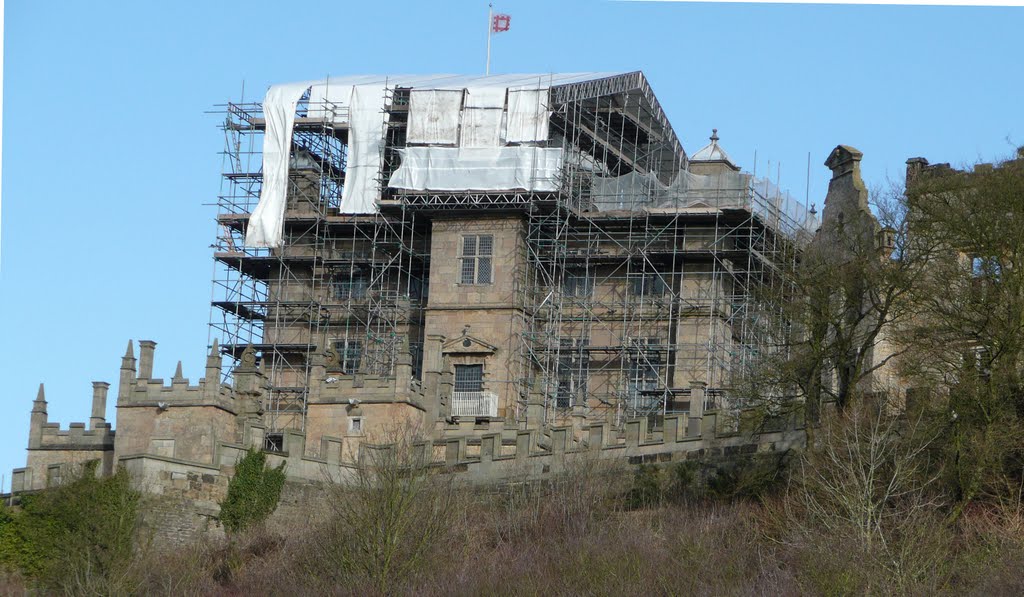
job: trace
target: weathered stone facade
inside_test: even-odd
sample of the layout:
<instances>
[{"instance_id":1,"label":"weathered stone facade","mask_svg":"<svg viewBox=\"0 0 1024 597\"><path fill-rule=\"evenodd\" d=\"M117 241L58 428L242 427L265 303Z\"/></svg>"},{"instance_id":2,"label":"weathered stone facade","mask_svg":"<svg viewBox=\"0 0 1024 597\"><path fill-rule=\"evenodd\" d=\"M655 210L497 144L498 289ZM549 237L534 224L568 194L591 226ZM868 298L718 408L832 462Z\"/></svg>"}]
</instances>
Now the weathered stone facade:
<instances>
[{"instance_id":1,"label":"weathered stone facade","mask_svg":"<svg viewBox=\"0 0 1024 597\"><path fill-rule=\"evenodd\" d=\"M768 348L773 322L759 311L752 293L813 233L817 222L783 196L733 165L713 134L710 145L687 158L641 74L633 73L565 94L559 110L552 110L550 137L539 145L564 150L563 176L558 192L380 192L374 214L346 214L328 195L343 186L344 159L325 153L342 145L349 132L303 118L296 131L284 216L284 245L265 251L241 246L252 208L250 187L228 201L235 210L217 214L222 231L213 257L227 274L219 285L256 290L213 301L227 334L209 347L204 377L192 383L179 368L168 382L153 376L153 341L130 342L122 361L117 392L117 432L103 421L107 384L96 382L90 429L75 423L66 432L48 422L42 389L33 407L27 467L14 471L14 492L36 490L58 483L79 463L99 458L101 475L124 466L151 501L149 521L174 543L217 530L216 515L236 461L250 446L266 450L270 464L285 463L289 486L279 517L304 516L300 503L350 479L364 452L398 433L416 434L425 459L470 484L554 475L572 458L662 463L714 454L784 450L803 441L799 421L779 421L778 429L753 435L739 427L738 405L730 403L730 378ZM863 183L841 146L834 179L825 211L833 211L851 192L859 208ZM397 90L391 98L387 154L403 151L408 104ZM259 129L259 121L236 110L234 131ZM232 172L231 182L260 175Z\"/></svg>"}]
</instances>

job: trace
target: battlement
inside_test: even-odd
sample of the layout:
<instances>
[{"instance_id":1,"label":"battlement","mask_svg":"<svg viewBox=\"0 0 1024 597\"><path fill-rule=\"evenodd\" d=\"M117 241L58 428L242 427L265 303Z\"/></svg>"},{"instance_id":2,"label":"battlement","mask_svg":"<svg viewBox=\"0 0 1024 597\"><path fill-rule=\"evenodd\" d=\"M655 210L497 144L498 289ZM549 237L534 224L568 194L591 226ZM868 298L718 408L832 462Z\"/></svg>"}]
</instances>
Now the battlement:
<instances>
[{"instance_id":1,"label":"battlement","mask_svg":"<svg viewBox=\"0 0 1024 597\"><path fill-rule=\"evenodd\" d=\"M905 181L908 186L912 185L915 181L922 181L931 178L943 178L953 176L963 176L968 177L973 174L980 174L989 173L998 168L1024 168L1024 146L1017 148L1014 157L997 164L989 163L974 164L973 170L961 170L953 167L948 163L942 163L930 164L926 158L916 157L908 159L906 163L906 176Z\"/></svg>"},{"instance_id":2,"label":"battlement","mask_svg":"<svg viewBox=\"0 0 1024 597\"><path fill-rule=\"evenodd\" d=\"M86 429L86 423L78 422L69 423L68 429L61 429L60 423L47 423L43 426L40 444L32 449L49 450L112 450L114 443L114 432L110 423L103 423L101 427L90 429Z\"/></svg>"},{"instance_id":3,"label":"battlement","mask_svg":"<svg viewBox=\"0 0 1024 597\"><path fill-rule=\"evenodd\" d=\"M175 372L168 384L161 378L153 378L153 364L156 342L142 339L139 343L138 369L132 342L129 341L126 353L122 359L117 405L119 409L130 407L155 407L162 410L178 407L212 406L236 414L235 403L231 386L221 383L221 358L216 340L207 358L206 376L198 380L194 386L183 374L181 361L178 361Z\"/></svg>"},{"instance_id":4,"label":"battlement","mask_svg":"<svg viewBox=\"0 0 1024 597\"><path fill-rule=\"evenodd\" d=\"M49 421L44 386L40 385L31 413L28 453L26 467L15 470L12 476L12 491L36 490L55 485L74 472L76 468L90 461L99 461L98 474L111 474L116 433L105 419L106 398L109 383L93 382L92 412L88 424L81 422L70 423L66 429L62 429L60 423Z\"/></svg>"}]
</instances>

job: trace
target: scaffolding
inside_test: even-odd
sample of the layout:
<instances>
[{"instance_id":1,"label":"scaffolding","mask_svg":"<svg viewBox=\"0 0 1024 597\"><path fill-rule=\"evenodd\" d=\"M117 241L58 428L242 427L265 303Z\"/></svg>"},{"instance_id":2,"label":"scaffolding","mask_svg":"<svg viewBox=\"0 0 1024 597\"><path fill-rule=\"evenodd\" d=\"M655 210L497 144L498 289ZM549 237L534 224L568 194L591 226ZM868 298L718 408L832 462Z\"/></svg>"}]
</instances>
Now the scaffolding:
<instances>
[{"instance_id":1,"label":"scaffolding","mask_svg":"<svg viewBox=\"0 0 1024 597\"><path fill-rule=\"evenodd\" d=\"M243 242L246 225L261 191L260 151L265 123L259 102L224 105L225 169L218 207L211 327L225 354L235 359L251 344L268 378L270 400L264 406L269 430L303 429L311 369L331 350L344 372L392 377L399 352L409 350L417 377L422 374L432 218L472 218L483 211L520 222L523 238L514 304L521 325L509 325L516 366L507 379L488 380L507 388L506 418L525 422L529 406L541 400L545 424L564 424L574 415L617 423L635 416L657 417L688 410L692 384L706 384L707 407L724 406L732 383L768 351L778 349L783 323L780 309L759 299L794 265L798 248L817 227L813 216L769 182L756 179L731 165L689 161L641 72L549 87L550 133L542 147L561 148L563 157L555 192L395 189L387 185L405 149L410 102L409 87L388 86L382 113L385 135L376 214L341 214L347 151L347 124L306 114L336 114L343 106L311 106L307 96L300 103L293 134L283 245L280 249L248 249Z\"/></svg>"},{"instance_id":2,"label":"scaffolding","mask_svg":"<svg viewBox=\"0 0 1024 597\"><path fill-rule=\"evenodd\" d=\"M230 103L222 107L225 141L223 183L218 199L217 233L210 328L223 353L236 362L251 345L267 379L269 400L263 405L268 432L304 428L312 367L333 358L343 372L390 377L401 350L416 355L422 348L422 321L429 253L423 226L414 213L401 205L388 206L373 214L341 214L340 209L347 154L347 127L331 119L301 116L310 109L307 97L303 99L293 131L283 245L274 249L245 247L244 239L249 217L259 199L262 180L261 159L265 124L260 103ZM322 112L336 113L336 105L318 106ZM232 367L226 367L224 381L228 381Z\"/></svg>"}]
</instances>

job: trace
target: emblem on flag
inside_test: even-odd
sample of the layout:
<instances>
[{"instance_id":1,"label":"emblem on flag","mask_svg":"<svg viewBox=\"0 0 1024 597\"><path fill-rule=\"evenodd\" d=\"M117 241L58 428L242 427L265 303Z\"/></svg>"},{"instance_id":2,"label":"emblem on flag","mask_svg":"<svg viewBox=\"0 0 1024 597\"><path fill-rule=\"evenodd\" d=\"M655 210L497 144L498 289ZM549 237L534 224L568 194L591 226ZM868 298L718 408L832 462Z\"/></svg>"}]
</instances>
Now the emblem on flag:
<instances>
[{"instance_id":1,"label":"emblem on flag","mask_svg":"<svg viewBox=\"0 0 1024 597\"><path fill-rule=\"evenodd\" d=\"M511 18L509 14L495 14L492 18L492 24L491 31L495 33L509 31Z\"/></svg>"}]
</instances>

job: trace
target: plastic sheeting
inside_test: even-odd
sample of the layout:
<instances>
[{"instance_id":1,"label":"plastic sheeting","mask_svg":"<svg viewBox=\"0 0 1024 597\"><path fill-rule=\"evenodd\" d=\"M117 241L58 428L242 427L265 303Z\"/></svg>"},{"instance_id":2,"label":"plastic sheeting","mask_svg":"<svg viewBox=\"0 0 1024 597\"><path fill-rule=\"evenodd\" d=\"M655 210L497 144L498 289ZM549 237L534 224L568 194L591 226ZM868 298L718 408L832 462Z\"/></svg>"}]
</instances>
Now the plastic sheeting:
<instances>
[{"instance_id":1,"label":"plastic sheeting","mask_svg":"<svg viewBox=\"0 0 1024 597\"><path fill-rule=\"evenodd\" d=\"M562 148L516 147L477 148L411 147L401 150L402 164L392 176L389 187L407 190L452 191L468 190L487 191L503 191L518 190L542 192L552 192L558 189L558 173L562 163Z\"/></svg>"},{"instance_id":2,"label":"plastic sheeting","mask_svg":"<svg viewBox=\"0 0 1024 597\"><path fill-rule=\"evenodd\" d=\"M597 211L663 209L702 207L749 210L771 226L787 234L795 234L801 231L814 232L818 225L818 219L810 214L804 205L766 179L756 179L750 173L729 171L714 175L698 175L682 170L668 185L661 183L654 175L634 172L618 177L595 177L592 182L590 195L593 208Z\"/></svg>"},{"instance_id":3,"label":"plastic sheeting","mask_svg":"<svg viewBox=\"0 0 1024 597\"><path fill-rule=\"evenodd\" d=\"M551 113L547 105L548 94L546 90L526 89L522 90L510 90L508 96L508 109L506 141L510 143L517 143L546 141L548 137L548 125Z\"/></svg>"},{"instance_id":4,"label":"plastic sheeting","mask_svg":"<svg viewBox=\"0 0 1024 597\"><path fill-rule=\"evenodd\" d=\"M466 148L492 148L501 146L501 136L504 113L502 109L476 108L467 108L463 113L461 141L460 146Z\"/></svg>"},{"instance_id":5,"label":"plastic sheeting","mask_svg":"<svg viewBox=\"0 0 1024 597\"><path fill-rule=\"evenodd\" d=\"M379 84L369 84L353 86L349 108L349 138L346 170L340 210L344 214L375 213L378 193L377 177L381 168L384 139L383 135L386 122L382 110L387 89Z\"/></svg>"},{"instance_id":6,"label":"plastic sheeting","mask_svg":"<svg viewBox=\"0 0 1024 597\"><path fill-rule=\"evenodd\" d=\"M460 147L473 148L498 147L502 144L502 128L504 124L504 111L506 92L505 87L473 87L467 89L462 122Z\"/></svg>"},{"instance_id":7,"label":"plastic sheeting","mask_svg":"<svg viewBox=\"0 0 1024 597\"><path fill-rule=\"evenodd\" d=\"M307 82L275 85L268 90L264 104L264 114L266 121L263 151L263 180L259 201L250 218L246 232L245 245L252 247L276 247L281 245L284 213L285 208L291 138L297 104L311 84Z\"/></svg>"},{"instance_id":8,"label":"plastic sheeting","mask_svg":"<svg viewBox=\"0 0 1024 597\"><path fill-rule=\"evenodd\" d=\"M406 142L412 144L430 144L453 145L458 143L460 113L462 108L464 90L413 89L410 93L409 119Z\"/></svg>"},{"instance_id":9,"label":"plastic sheeting","mask_svg":"<svg viewBox=\"0 0 1024 597\"><path fill-rule=\"evenodd\" d=\"M529 90L538 93L534 98L517 98L519 122L512 127L516 138L546 137L546 119L539 123L527 117L526 107L551 86L585 82L625 74L618 72L496 75L492 76L432 75L361 75L310 82L275 85L268 90L263 106L266 122L263 163L264 180L258 205L251 215L245 245L255 247L275 247L281 245L291 139L297 104L306 90L310 91L307 116L350 126L347 168L341 208L342 213L375 213L378 190L376 180L382 164L382 139L387 116L383 109L388 91L397 87L418 89L455 90L471 89L467 102L480 98L473 108L494 109L499 99L503 107L505 91ZM471 115L471 130L463 135L468 147L485 146L501 142L501 123L496 124L493 113Z\"/></svg>"}]
</instances>

